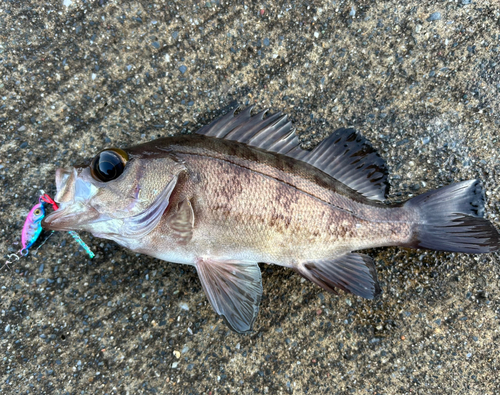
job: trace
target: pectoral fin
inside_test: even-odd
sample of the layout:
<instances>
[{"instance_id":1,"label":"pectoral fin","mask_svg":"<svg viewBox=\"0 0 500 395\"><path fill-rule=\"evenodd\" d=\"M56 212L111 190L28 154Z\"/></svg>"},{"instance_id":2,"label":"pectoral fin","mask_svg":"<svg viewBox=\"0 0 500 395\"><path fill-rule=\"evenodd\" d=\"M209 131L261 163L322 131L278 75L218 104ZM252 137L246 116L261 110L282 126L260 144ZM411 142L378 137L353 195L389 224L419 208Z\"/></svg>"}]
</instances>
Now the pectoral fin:
<instances>
[{"instance_id":1,"label":"pectoral fin","mask_svg":"<svg viewBox=\"0 0 500 395\"><path fill-rule=\"evenodd\" d=\"M174 175L172 179L158 195L150 206L143 212L137 215L124 219L123 233L125 237L131 238L133 237L138 239L144 237L152 231L158 224L164 212L168 206L170 197L177 183L178 175Z\"/></svg>"},{"instance_id":2,"label":"pectoral fin","mask_svg":"<svg viewBox=\"0 0 500 395\"><path fill-rule=\"evenodd\" d=\"M330 260L307 262L299 265L297 271L304 277L320 286L329 292L336 293L336 288L343 290L368 299L373 299L382 292L378 283L373 259L367 255L355 253L349 253Z\"/></svg>"},{"instance_id":3,"label":"pectoral fin","mask_svg":"<svg viewBox=\"0 0 500 395\"><path fill-rule=\"evenodd\" d=\"M257 263L253 262L229 260L223 261L219 261L208 258L199 258L196 264L196 268L204 290L215 311L224 317L231 329L239 333L244 333L252 330L252 327L258 312L262 294L262 285L260 268Z\"/></svg>"},{"instance_id":4,"label":"pectoral fin","mask_svg":"<svg viewBox=\"0 0 500 395\"><path fill-rule=\"evenodd\" d=\"M195 217L192 205L189 199L185 199L179 203L175 210L169 218L169 224L179 238L181 242L186 243L190 241L192 236L194 225Z\"/></svg>"}]
</instances>

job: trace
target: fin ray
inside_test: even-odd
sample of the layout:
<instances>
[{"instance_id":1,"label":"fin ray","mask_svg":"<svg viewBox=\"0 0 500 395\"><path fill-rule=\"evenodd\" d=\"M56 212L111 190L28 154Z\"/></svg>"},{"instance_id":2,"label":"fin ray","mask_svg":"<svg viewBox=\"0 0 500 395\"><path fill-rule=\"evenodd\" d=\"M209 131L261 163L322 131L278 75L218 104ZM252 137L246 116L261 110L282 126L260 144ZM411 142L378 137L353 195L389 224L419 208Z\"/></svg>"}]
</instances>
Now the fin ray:
<instances>
[{"instance_id":1,"label":"fin ray","mask_svg":"<svg viewBox=\"0 0 500 395\"><path fill-rule=\"evenodd\" d=\"M286 154L285 150L299 146L300 142L292 129L292 123L288 119L287 115L279 113L274 114L265 118L264 117L268 110L264 110L252 116L251 113L253 105L242 110L235 115L238 108L227 114L215 120L210 124L198 130L196 133L235 141L254 147L277 153ZM253 143L249 143L251 139L255 139ZM263 135L259 133L265 131ZM280 145L279 142L286 143Z\"/></svg>"},{"instance_id":2,"label":"fin ray","mask_svg":"<svg viewBox=\"0 0 500 395\"><path fill-rule=\"evenodd\" d=\"M183 199L177 206L173 213L169 215L168 222L169 224L181 241L182 243L186 244L191 240L193 232L195 217L192 205L189 199Z\"/></svg>"},{"instance_id":3,"label":"fin ray","mask_svg":"<svg viewBox=\"0 0 500 395\"><path fill-rule=\"evenodd\" d=\"M368 198L378 200L384 200L388 191L387 176L388 172L384 161L363 136L354 129L341 128L337 130L324 140L314 149L301 154L299 159L303 160L316 167Z\"/></svg>"},{"instance_id":4,"label":"fin ray","mask_svg":"<svg viewBox=\"0 0 500 395\"><path fill-rule=\"evenodd\" d=\"M378 283L376 272L373 259L367 255L356 253L349 253L329 260L307 262L300 265L297 270L302 276L315 283L330 292L336 293L336 287L350 293L369 299L373 299L382 292Z\"/></svg>"},{"instance_id":5,"label":"fin ray","mask_svg":"<svg viewBox=\"0 0 500 395\"><path fill-rule=\"evenodd\" d=\"M484 214L484 194L480 180L470 180L449 185L439 189L426 192L407 201L403 206L407 209L417 212L421 220L416 224L412 239L403 246L414 248L427 248L431 250L471 253L488 253L500 249L500 235L493 225L486 219L481 218Z\"/></svg>"},{"instance_id":6,"label":"fin ray","mask_svg":"<svg viewBox=\"0 0 500 395\"><path fill-rule=\"evenodd\" d=\"M143 212L134 216L124 219L123 232L125 237L130 238L140 238L144 237L152 231L158 224L169 203L170 197L176 185L177 185L178 175L174 175L172 179L162 191L158 195L150 206Z\"/></svg>"},{"instance_id":7,"label":"fin ray","mask_svg":"<svg viewBox=\"0 0 500 395\"><path fill-rule=\"evenodd\" d=\"M215 311L225 319L231 329L239 333L245 333L251 331L254 322L258 312L263 290L262 285L260 268L256 262L239 261L233 260L220 261L208 258L199 258L196 263L196 268L204 290L206 295Z\"/></svg>"}]
</instances>

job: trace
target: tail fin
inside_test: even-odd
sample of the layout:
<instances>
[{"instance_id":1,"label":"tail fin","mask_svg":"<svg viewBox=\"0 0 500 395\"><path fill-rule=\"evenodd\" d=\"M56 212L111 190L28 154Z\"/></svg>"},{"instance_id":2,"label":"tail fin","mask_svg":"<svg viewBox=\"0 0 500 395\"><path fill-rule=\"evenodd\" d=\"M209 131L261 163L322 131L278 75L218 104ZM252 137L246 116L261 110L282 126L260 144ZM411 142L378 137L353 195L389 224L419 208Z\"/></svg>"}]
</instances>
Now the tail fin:
<instances>
[{"instance_id":1,"label":"tail fin","mask_svg":"<svg viewBox=\"0 0 500 395\"><path fill-rule=\"evenodd\" d=\"M404 204L404 207L417 211L421 219L415 229L413 240L404 246L415 248L424 248L441 251L472 253L486 253L498 250L500 246L500 236L496 229L488 220L481 218L484 213L484 196L480 180L469 180L444 187L437 190L433 190L413 198Z\"/></svg>"}]
</instances>

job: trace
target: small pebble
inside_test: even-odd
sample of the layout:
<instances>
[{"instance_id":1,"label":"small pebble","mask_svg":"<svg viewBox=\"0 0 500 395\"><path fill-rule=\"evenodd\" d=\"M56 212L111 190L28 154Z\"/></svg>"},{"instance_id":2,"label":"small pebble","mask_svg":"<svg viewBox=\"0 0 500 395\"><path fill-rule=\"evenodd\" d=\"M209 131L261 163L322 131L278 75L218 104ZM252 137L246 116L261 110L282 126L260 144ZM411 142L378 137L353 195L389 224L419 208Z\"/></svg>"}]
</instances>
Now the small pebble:
<instances>
[{"instance_id":1,"label":"small pebble","mask_svg":"<svg viewBox=\"0 0 500 395\"><path fill-rule=\"evenodd\" d=\"M183 74L187 71L187 67L185 65L181 65L179 68L179 71Z\"/></svg>"},{"instance_id":2,"label":"small pebble","mask_svg":"<svg viewBox=\"0 0 500 395\"><path fill-rule=\"evenodd\" d=\"M439 12L434 12L427 18L427 22L428 20L429 22L434 21L441 20L441 13Z\"/></svg>"},{"instance_id":3,"label":"small pebble","mask_svg":"<svg viewBox=\"0 0 500 395\"><path fill-rule=\"evenodd\" d=\"M178 359L180 358L181 353L179 351L175 350L176 351L173 351L174 356Z\"/></svg>"}]
</instances>

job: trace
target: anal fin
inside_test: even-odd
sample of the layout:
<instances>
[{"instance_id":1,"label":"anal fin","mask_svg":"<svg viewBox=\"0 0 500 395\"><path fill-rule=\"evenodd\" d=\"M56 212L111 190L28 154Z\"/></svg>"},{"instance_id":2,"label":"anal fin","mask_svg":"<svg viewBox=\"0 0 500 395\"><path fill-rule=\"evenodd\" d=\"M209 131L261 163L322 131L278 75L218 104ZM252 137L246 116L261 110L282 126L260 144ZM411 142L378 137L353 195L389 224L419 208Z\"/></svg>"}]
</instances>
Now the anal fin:
<instances>
[{"instance_id":1,"label":"anal fin","mask_svg":"<svg viewBox=\"0 0 500 395\"><path fill-rule=\"evenodd\" d=\"M329 260L313 261L300 264L297 269L299 274L330 292L335 293L337 288L368 299L372 299L379 295L381 291L378 281L374 264L373 259L367 255L356 253L349 253Z\"/></svg>"},{"instance_id":2,"label":"anal fin","mask_svg":"<svg viewBox=\"0 0 500 395\"><path fill-rule=\"evenodd\" d=\"M245 333L252 330L252 327L258 312L263 290L262 285L260 268L256 262L230 260L220 261L210 258L199 258L196 263L196 268L204 290L212 306L217 313L225 318L226 322L231 329L239 333Z\"/></svg>"}]
</instances>

